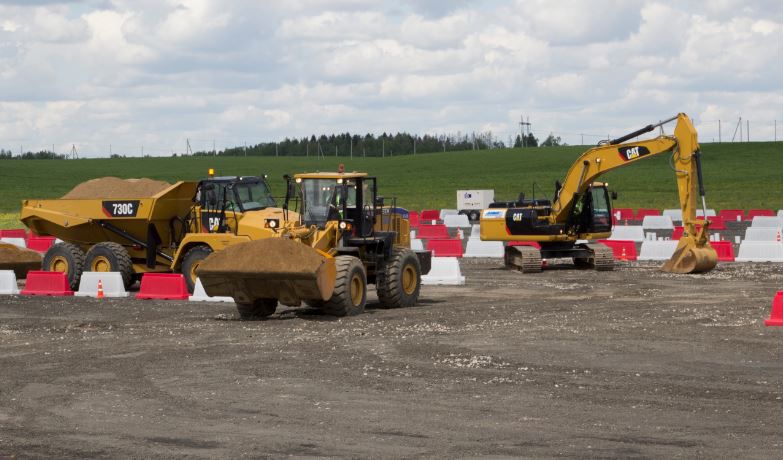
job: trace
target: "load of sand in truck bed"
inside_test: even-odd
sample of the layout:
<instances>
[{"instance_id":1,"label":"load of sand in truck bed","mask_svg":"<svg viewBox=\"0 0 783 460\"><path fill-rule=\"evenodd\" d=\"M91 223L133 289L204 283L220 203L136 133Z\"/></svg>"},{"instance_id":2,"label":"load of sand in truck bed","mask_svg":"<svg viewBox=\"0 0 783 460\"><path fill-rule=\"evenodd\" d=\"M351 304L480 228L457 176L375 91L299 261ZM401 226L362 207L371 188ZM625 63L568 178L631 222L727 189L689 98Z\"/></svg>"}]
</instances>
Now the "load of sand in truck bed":
<instances>
[{"instance_id":1,"label":"load of sand in truck bed","mask_svg":"<svg viewBox=\"0 0 783 460\"><path fill-rule=\"evenodd\" d=\"M326 300L332 295L336 277L336 270L333 258L325 256L305 244L285 238L274 237L233 245L212 254L199 265L197 273L208 295L217 296L230 296L240 303L252 303L255 299L274 298L287 305L297 305L301 300L315 299Z\"/></svg>"},{"instance_id":2,"label":"load of sand in truck bed","mask_svg":"<svg viewBox=\"0 0 783 460\"><path fill-rule=\"evenodd\" d=\"M21 279L26 278L27 272L31 270L41 270L41 265L42 257L38 252L27 249L20 248L14 245L5 243L0 243L0 270L13 270L17 279Z\"/></svg>"},{"instance_id":3,"label":"load of sand in truck bed","mask_svg":"<svg viewBox=\"0 0 783 460\"><path fill-rule=\"evenodd\" d=\"M172 185L164 181L160 181L146 178L130 179L123 179L115 177L103 177L86 181L79 184L61 198L64 199L117 199L143 197L147 197L152 196Z\"/></svg>"}]
</instances>

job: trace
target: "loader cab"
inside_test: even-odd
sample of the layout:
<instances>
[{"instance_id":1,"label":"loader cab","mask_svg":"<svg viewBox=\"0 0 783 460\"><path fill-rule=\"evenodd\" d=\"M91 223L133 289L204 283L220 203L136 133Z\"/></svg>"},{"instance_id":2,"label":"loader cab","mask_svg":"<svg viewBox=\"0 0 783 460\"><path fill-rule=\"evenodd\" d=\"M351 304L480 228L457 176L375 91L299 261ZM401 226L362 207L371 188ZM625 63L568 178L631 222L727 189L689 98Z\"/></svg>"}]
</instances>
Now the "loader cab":
<instances>
[{"instance_id":1,"label":"loader cab","mask_svg":"<svg viewBox=\"0 0 783 460\"><path fill-rule=\"evenodd\" d=\"M200 219L202 231L212 233L223 233L229 230L235 231L237 219L245 212L260 210L277 206L264 176L225 176L223 177L212 177L199 182L195 199L201 207L201 215Z\"/></svg>"},{"instance_id":2,"label":"loader cab","mask_svg":"<svg viewBox=\"0 0 783 460\"><path fill-rule=\"evenodd\" d=\"M338 222L341 228L349 228L351 236L366 237L373 235L373 225L376 213L376 179L363 173L312 173L296 175L294 179L296 186L294 191L301 204L300 214L304 225L309 226L315 225L319 229L324 230L329 222Z\"/></svg>"},{"instance_id":3,"label":"loader cab","mask_svg":"<svg viewBox=\"0 0 783 460\"><path fill-rule=\"evenodd\" d=\"M575 201L569 217L567 226L570 232L577 234L600 233L606 233L611 232L612 223L611 214L612 213L610 195L606 184L597 182L590 185L584 193L575 196Z\"/></svg>"}]
</instances>

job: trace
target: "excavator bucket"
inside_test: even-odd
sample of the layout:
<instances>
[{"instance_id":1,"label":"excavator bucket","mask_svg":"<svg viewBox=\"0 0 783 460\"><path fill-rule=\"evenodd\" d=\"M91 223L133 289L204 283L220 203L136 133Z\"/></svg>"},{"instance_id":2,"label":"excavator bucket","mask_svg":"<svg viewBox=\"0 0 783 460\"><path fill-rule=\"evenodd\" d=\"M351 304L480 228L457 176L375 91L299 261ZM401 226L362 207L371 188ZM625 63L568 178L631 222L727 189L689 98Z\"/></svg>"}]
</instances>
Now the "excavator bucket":
<instances>
[{"instance_id":1,"label":"excavator bucket","mask_svg":"<svg viewBox=\"0 0 783 460\"><path fill-rule=\"evenodd\" d=\"M706 241L700 245L697 243L698 239L692 236L684 236L680 238L677 248L672 256L660 269L665 272L681 274L694 273L703 273L712 270L717 264L718 259L716 251Z\"/></svg>"},{"instance_id":2,"label":"excavator bucket","mask_svg":"<svg viewBox=\"0 0 783 460\"><path fill-rule=\"evenodd\" d=\"M268 238L230 246L209 256L199 266L196 272L201 281L206 293L211 296L229 296L234 298L237 303L250 304L259 299L276 299L284 305L296 306L305 300L328 300L332 295L336 279L336 267L333 258L302 243L288 238Z\"/></svg>"}]
</instances>

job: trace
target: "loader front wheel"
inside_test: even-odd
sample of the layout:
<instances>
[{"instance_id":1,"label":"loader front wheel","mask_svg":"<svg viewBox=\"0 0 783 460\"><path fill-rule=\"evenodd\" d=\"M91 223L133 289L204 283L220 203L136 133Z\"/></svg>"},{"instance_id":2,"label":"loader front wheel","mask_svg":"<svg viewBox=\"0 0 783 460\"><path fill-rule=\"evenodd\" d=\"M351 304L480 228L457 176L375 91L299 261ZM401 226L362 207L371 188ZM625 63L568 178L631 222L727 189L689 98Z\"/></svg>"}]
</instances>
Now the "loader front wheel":
<instances>
[{"instance_id":1,"label":"loader front wheel","mask_svg":"<svg viewBox=\"0 0 783 460\"><path fill-rule=\"evenodd\" d=\"M325 313L339 317L356 315L363 312L365 307L367 286L366 277L366 272L363 264L358 258L351 256L336 256L335 261L337 272L334 290L331 298L324 303L323 310Z\"/></svg>"},{"instance_id":2,"label":"loader front wheel","mask_svg":"<svg viewBox=\"0 0 783 460\"><path fill-rule=\"evenodd\" d=\"M85 254L79 247L69 243L59 243L52 246L46 253L42 262L42 268L44 271L61 272L65 273L71 290L78 289L80 279L84 269L85 263Z\"/></svg>"},{"instance_id":3,"label":"loader front wheel","mask_svg":"<svg viewBox=\"0 0 783 460\"><path fill-rule=\"evenodd\" d=\"M275 313L278 302L277 299L271 299L263 298L261 299L257 299L252 303L237 303L237 308L239 315L242 320L252 320L265 318Z\"/></svg>"},{"instance_id":4,"label":"loader front wheel","mask_svg":"<svg viewBox=\"0 0 783 460\"><path fill-rule=\"evenodd\" d=\"M183 259L181 270L185 278L188 291L192 294L195 288L197 278L197 274L196 272L202 261L212 254L212 249L206 245L198 245L188 250Z\"/></svg>"},{"instance_id":5,"label":"loader front wheel","mask_svg":"<svg viewBox=\"0 0 783 460\"><path fill-rule=\"evenodd\" d=\"M415 305L418 299L421 282L421 270L418 258L414 252L405 248L394 248L391 257L378 273L376 285L378 297L382 306L386 308L394 308L411 307Z\"/></svg>"},{"instance_id":6,"label":"loader front wheel","mask_svg":"<svg viewBox=\"0 0 783 460\"><path fill-rule=\"evenodd\" d=\"M103 242L95 245L89 249L85 257L85 270L95 272L120 272L125 289L127 289L133 284L133 267L131 258L127 251L122 245L112 242Z\"/></svg>"}]
</instances>

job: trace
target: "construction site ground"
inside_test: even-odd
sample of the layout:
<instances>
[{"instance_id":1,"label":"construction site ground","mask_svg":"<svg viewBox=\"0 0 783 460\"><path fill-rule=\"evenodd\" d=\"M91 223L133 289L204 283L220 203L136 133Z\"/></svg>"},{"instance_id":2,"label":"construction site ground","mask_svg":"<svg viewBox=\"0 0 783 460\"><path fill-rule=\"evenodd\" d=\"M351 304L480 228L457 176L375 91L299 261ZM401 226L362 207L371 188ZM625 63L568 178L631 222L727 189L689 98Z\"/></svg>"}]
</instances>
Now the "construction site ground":
<instances>
[{"instance_id":1,"label":"construction site ground","mask_svg":"<svg viewBox=\"0 0 783 460\"><path fill-rule=\"evenodd\" d=\"M225 458L270 456L429 457L501 456L779 458L783 443L783 328L764 327L776 291L783 288L783 264L721 264L707 275L672 275L659 272L655 263L620 263L614 272L579 271L557 263L541 274L525 275L502 268L496 260L462 260L466 286L424 286L418 307L396 310L377 309L373 292L366 314L337 320L306 308L282 308L266 321L238 321L233 304L111 299L0 296L0 457Z\"/></svg>"}]
</instances>

